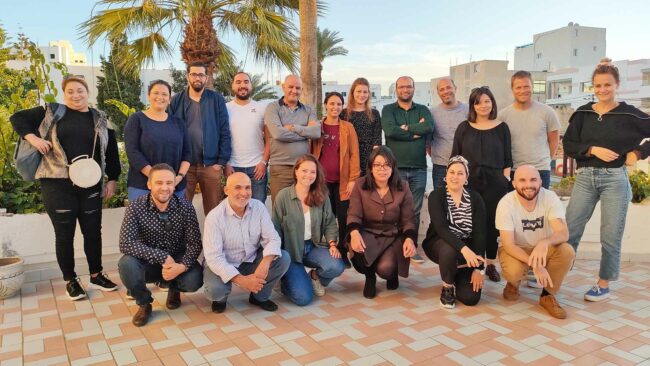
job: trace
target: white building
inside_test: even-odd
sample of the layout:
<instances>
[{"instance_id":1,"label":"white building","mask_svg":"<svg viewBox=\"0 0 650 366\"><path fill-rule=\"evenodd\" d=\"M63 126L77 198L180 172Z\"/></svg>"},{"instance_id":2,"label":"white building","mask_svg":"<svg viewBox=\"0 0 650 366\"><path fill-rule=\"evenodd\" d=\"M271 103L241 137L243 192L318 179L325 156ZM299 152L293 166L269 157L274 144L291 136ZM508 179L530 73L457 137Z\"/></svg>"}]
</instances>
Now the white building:
<instances>
[{"instance_id":1,"label":"white building","mask_svg":"<svg viewBox=\"0 0 650 366\"><path fill-rule=\"evenodd\" d=\"M350 98L349 92L352 84L339 84L335 81L323 81L322 88L323 98L327 92L337 92L341 93L344 97L346 101ZM370 99L373 106L377 106L381 98L381 84L370 84Z\"/></svg>"},{"instance_id":2,"label":"white building","mask_svg":"<svg viewBox=\"0 0 650 366\"><path fill-rule=\"evenodd\" d=\"M596 65L606 54L606 28L587 27L571 22L567 26L533 35L533 43L521 46L515 48L514 59L514 70L541 71L553 72L562 69L587 65Z\"/></svg>"},{"instance_id":3,"label":"white building","mask_svg":"<svg viewBox=\"0 0 650 366\"><path fill-rule=\"evenodd\" d=\"M430 108L434 104L433 99L434 92L431 87L431 82L419 82L415 81L415 88L413 98L413 102L424 105ZM389 94L391 98L392 102L394 102L397 100L397 96L395 87L395 83L392 83L389 88Z\"/></svg>"},{"instance_id":4,"label":"white building","mask_svg":"<svg viewBox=\"0 0 650 366\"><path fill-rule=\"evenodd\" d=\"M86 65L87 61L86 54L75 52L70 42L66 40L50 41L48 45L39 47L45 58L49 62L59 62L68 65Z\"/></svg>"}]
</instances>

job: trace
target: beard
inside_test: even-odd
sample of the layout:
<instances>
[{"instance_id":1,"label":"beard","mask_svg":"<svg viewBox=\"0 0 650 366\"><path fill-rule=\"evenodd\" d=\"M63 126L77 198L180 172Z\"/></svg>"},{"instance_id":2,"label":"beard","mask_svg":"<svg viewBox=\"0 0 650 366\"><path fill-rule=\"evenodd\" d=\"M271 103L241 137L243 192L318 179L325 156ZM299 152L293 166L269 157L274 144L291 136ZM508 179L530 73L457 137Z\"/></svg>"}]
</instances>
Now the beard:
<instances>
[{"instance_id":1,"label":"beard","mask_svg":"<svg viewBox=\"0 0 650 366\"><path fill-rule=\"evenodd\" d=\"M407 103L411 102L413 98L413 96L412 95L407 98L402 97L398 96L398 100L402 102Z\"/></svg>"},{"instance_id":2,"label":"beard","mask_svg":"<svg viewBox=\"0 0 650 366\"><path fill-rule=\"evenodd\" d=\"M527 188L521 189L517 188L516 190L520 197L521 197L528 201L532 201L536 199L539 193L541 188L538 188L537 187L531 197L530 195L525 193L530 187L525 187Z\"/></svg>"},{"instance_id":3,"label":"beard","mask_svg":"<svg viewBox=\"0 0 650 366\"><path fill-rule=\"evenodd\" d=\"M192 89L196 92L201 92L205 87L205 83L202 83L198 82L196 83L192 83L191 85Z\"/></svg>"},{"instance_id":4,"label":"beard","mask_svg":"<svg viewBox=\"0 0 650 366\"><path fill-rule=\"evenodd\" d=\"M243 95L240 95L239 92L235 93L235 97L236 99L244 101L250 99L251 95L251 93L250 91Z\"/></svg>"}]
</instances>

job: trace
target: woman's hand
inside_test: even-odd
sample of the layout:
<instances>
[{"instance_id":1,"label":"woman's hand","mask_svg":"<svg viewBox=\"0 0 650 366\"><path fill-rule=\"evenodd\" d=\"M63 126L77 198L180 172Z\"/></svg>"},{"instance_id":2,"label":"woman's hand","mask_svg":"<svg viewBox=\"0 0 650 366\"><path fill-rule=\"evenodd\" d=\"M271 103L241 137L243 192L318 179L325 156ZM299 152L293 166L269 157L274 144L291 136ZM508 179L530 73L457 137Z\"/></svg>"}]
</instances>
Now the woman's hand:
<instances>
[{"instance_id":1,"label":"woman's hand","mask_svg":"<svg viewBox=\"0 0 650 366\"><path fill-rule=\"evenodd\" d=\"M347 183L346 192L347 196L350 196L352 192L355 185L355 181L351 181Z\"/></svg>"},{"instance_id":2,"label":"woman's hand","mask_svg":"<svg viewBox=\"0 0 650 366\"><path fill-rule=\"evenodd\" d=\"M332 245L330 244L329 248L329 252L332 257L336 259L340 259L341 258L341 254L338 249L336 245L337 244Z\"/></svg>"},{"instance_id":3,"label":"woman's hand","mask_svg":"<svg viewBox=\"0 0 650 366\"><path fill-rule=\"evenodd\" d=\"M465 246L463 246L460 251L464 258L468 266L468 267L472 267L475 268L480 266L481 262L485 262L484 258L475 254L469 247Z\"/></svg>"},{"instance_id":4,"label":"woman's hand","mask_svg":"<svg viewBox=\"0 0 650 366\"><path fill-rule=\"evenodd\" d=\"M52 147L52 143L46 140L39 137L32 133L29 134L25 136L24 135L24 139L28 141L31 145L43 155L47 154Z\"/></svg>"},{"instance_id":5,"label":"woman's hand","mask_svg":"<svg viewBox=\"0 0 650 366\"><path fill-rule=\"evenodd\" d=\"M116 180L112 180L107 182L103 189L103 194L104 200L109 200L114 195L116 188Z\"/></svg>"},{"instance_id":6,"label":"woman's hand","mask_svg":"<svg viewBox=\"0 0 650 366\"><path fill-rule=\"evenodd\" d=\"M409 258L413 257L416 253L416 248L414 243L412 239L407 237L404 241L403 246L403 254L405 258Z\"/></svg>"},{"instance_id":7,"label":"woman's hand","mask_svg":"<svg viewBox=\"0 0 650 366\"><path fill-rule=\"evenodd\" d=\"M628 166L633 166L637 163L638 159L638 157L636 153L636 151L631 151L626 154L626 158L625 165Z\"/></svg>"},{"instance_id":8,"label":"woman's hand","mask_svg":"<svg viewBox=\"0 0 650 366\"><path fill-rule=\"evenodd\" d=\"M350 234L351 238L351 242L350 242L352 250L355 252L359 253L363 253L365 250L366 246L358 230L352 230Z\"/></svg>"},{"instance_id":9,"label":"woman's hand","mask_svg":"<svg viewBox=\"0 0 650 366\"><path fill-rule=\"evenodd\" d=\"M478 269L477 269L472 272L470 283L472 284L472 288L474 292L478 292L483 287L484 283L484 275L482 275Z\"/></svg>"},{"instance_id":10,"label":"woman's hand","mask_svg":"<svg viewBox=\"0 0 650 366\"><path fill-rule=\"evenodd\" d=\"M609 149L602 147L596 146L592 146L589 150L589 154L596 157L601 160L606 162L610 162L616 160L619 156L619 154Z\"/></svg>"}]
</instances>

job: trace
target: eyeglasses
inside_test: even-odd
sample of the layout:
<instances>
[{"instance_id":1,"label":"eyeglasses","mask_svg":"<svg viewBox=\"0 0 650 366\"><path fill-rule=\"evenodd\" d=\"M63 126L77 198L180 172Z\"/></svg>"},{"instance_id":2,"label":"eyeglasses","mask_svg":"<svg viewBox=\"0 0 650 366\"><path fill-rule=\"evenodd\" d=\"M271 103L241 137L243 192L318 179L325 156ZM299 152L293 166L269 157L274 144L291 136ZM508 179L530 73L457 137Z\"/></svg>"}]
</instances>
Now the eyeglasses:
<instances>
[{"instance_id":1,"label":"eyeglasses","mask_svg":"<svg viewBox=\"0 0 650 366\"><path fill-rule=\"evenodd\" d=\"M188 75L192 78L204 78L208 76L206 74L192 73L191 73Z\"/></svg>"},{"instance_id":2,"label":"eyeglasses","mask_svg":"<svg viewBox=\"0 0 650 366\"><path fill-rule=\"evenodd\" d=\"M163 227L166 232L170 231L173 229L173 225L171 221L170 222L169 214L166 212L159 212L158 215L159 219L162 221L164 226Z\"/></svg>"},{"instance_id":3,"label":"eyeglasses","mask_svg":"<svg viewBox=\"0 0 650 366\"><path fill-rule=\"evenodd\" d=\"M481 87L477 87L472 89L471 90L472 93L478 90L488 90L488 91L490 90L489 86L479 86Z\"/></svg>"},{"instance_id":4,"label":"eyeglasses","mask_svg":"<svg viewBox=\"0 0 650 366\"><path fill-rule=\"evenodd\" d=\"M392 166L388 163L380 164L382 163L373 163L372 165L373 169L381 170L385 170L392 169Z\"/></svg>"}]
</instances>

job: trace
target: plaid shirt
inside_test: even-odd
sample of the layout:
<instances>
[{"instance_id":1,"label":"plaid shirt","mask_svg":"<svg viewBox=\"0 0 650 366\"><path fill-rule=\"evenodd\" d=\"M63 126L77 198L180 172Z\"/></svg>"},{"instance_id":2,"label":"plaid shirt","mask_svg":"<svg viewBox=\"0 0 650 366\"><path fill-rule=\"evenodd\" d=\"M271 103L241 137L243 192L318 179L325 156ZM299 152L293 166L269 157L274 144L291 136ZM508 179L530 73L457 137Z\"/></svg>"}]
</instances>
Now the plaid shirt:
<instances>
[{"instance_id":1,"label":"plaid shirt","mask_svg":"<svg viewBox=\"0 0 650 366\"><path fill-rule=\"evenodd\" d=\"M166 211L160 212L151 199L151 194L146 194L129 203L121 228L119 247L121 253L130 255L147 261L153 264L163 264L169 254L178 263L182 263L188 268L195 264L202 248L201 241L201 235L195 210L191 203L174 195L173 194Z\"/></svg>"}]
</instances>

